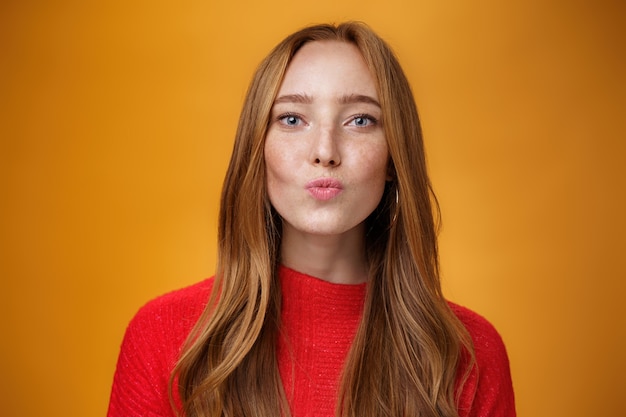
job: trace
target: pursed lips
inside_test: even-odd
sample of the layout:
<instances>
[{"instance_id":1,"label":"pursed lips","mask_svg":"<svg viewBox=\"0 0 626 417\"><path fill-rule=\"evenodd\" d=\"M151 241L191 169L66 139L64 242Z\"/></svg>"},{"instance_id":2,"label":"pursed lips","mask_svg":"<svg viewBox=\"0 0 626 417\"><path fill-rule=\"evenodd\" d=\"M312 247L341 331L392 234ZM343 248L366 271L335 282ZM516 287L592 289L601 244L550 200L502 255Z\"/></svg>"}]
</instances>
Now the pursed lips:
<instances>
[{"instance_id":1,"label":"pursed lips","mask_svg":"<svg viewBox=\"0 0 626 417\"><path fill-rule=\"evenodd\" d=\"M318 200L325 201L329 200L337 196L343 191L343 187L340 181L336 179L327 177L323 177L310 181L305 185L305 189L308 191L311 196Z\"/></svg>"}]
</instances>

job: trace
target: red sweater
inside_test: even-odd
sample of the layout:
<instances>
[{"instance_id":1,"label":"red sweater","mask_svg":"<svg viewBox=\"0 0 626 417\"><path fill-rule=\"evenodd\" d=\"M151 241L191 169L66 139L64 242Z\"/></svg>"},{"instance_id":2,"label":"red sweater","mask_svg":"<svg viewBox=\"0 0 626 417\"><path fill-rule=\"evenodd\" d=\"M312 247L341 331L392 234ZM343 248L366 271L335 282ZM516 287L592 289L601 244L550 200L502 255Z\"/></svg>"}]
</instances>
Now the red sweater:
<instances>
[{"instance_id":1,"label":"red sweater","mask_svg":"<svg viewBox=\"0 0 626 417\"><path fill-rule=\"evenodd\" d=\"M281 321L290 342L288 347L283 339L279 340L277 348L280 372L290 404L293 417L333 417L341 370L361 317L367 284L355 285L333 284L283 267L280 271L283 299ZM192 286L164 295L148 303L138 312L129 325L122 344L109 405L108 417L174 417L168 398L168 380L180 353L180 348L205 306L214 280L208 279ZM474 343L478 372L474 372L464 387L459 407L460 417L515 417L514 399L507 355L502 340L494 328L485 319L465 308L451 304L453 310L469 331Z\"/></svg>"}]
</instances>

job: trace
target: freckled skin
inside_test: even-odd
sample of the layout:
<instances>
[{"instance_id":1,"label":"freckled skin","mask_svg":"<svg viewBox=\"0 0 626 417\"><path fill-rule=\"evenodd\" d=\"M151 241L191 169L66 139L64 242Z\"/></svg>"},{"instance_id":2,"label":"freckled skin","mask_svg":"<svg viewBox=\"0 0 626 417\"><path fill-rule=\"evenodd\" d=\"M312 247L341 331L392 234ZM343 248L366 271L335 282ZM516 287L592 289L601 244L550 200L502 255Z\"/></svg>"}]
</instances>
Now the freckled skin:
<instances>
[{"instance_id":1,"label":"freckled skin","mask_svg":"<svg viewBox=\"0 0 626 417\"><path fill-rule=\"evenodd\" d=\"M265 153L268 193L272 204L283 219L283 244L298 245L302 242L318 241L327 244L347 243L353 251L362 250L364 235L363 222L379 203L387 179L388 153L375 83L358 49L352 44L335 41L318 41L306 44L299 50L288 68L272 110L270 126L266 138ZM327 200L316 199L306 188L308 181L331 176L341 183L341 193Z\"/></svg>"}]
</instances>

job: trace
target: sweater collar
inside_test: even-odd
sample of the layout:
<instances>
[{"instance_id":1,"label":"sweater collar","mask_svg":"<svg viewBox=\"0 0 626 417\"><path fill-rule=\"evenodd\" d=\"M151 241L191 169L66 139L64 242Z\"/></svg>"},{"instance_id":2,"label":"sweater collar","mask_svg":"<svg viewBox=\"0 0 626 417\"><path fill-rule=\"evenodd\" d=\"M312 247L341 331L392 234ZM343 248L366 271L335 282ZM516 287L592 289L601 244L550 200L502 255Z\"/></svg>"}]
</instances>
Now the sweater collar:
<instances>
[{"instance_id":1,"label":"sweater collar","mask_svg":"<svg viewBox=\"0 0 626 417\"><path fill-rule=\"evenodd\" d=\"M340 320L353 319L360 319L365 299L367 284L341 284L333 283L302 273L281 265L279 269L279 274L283 303L283 313L289 312L297 316L308 315L316 316L321 315L326 316L330 313Z\"/></svg>"}]
</instances>

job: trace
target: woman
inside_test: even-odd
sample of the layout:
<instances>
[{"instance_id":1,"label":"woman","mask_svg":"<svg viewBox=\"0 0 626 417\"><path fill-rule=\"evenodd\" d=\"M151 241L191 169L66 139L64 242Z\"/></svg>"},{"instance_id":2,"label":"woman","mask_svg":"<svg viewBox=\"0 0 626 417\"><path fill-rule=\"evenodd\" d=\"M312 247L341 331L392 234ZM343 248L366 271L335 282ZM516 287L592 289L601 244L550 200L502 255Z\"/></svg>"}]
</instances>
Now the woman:
<instances>
[{"instance_id":1,"label":"woman","mask_svg":"<svg viewBox=\"0 0 626 417\"><path fill-rule=\"evenodd\" d=\"M446 301L440 289L433 198L427 173L419 120L409 84L389 46L367 27L357 23L308 27L287 37L261 63L250 86L241 115L232 157L223 188L219 225L219 253L216 277L154 300L142 308L130 324L123 343L111 397L109 416L355 416L515 416L513 394L506 351L495 329L479 315Z\"/></svg>"}]
</instances>

